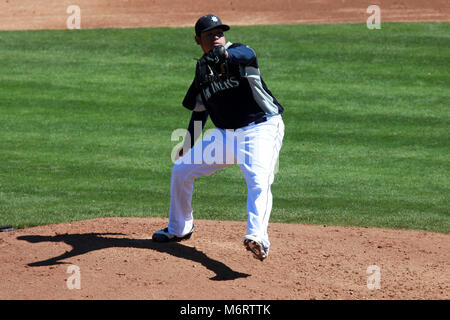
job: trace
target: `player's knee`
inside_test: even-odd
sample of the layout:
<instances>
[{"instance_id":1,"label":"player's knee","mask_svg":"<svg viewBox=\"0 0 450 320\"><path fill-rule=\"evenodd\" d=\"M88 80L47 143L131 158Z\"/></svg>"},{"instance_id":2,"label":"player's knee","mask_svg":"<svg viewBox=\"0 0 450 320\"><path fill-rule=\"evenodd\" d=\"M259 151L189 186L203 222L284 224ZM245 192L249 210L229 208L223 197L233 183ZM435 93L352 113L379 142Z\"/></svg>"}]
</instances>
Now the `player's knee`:
<instances>
[{"instance_id":1,"label":"player's knee","mask_svg":"<svg viewBox=\"0 0 450 320\"><path fill-rule=\"evenodd\" d=\"M172 171L172 175L177 177L178 176L185 176L187 172L188 166L185 164L181 162L179 163L176 162L173 166Z\"/></svg>"},{"instance_id":2,"label":"player's knee","mask_svg":"<svg viewBox=\"0 0 450 320\"><path fill-rule=\"evenodd\" d=\"M192 180L197 178L200 174L197 173L192 165L181 163L175 163L172 169L172 178L177 179L188 180L192 179Z\"/></svg>"},{"instance_id":3,"label":"player's knee","mask_svg":"<svg viewBox=\"0 0 450 320\"><path fill-rule=\"evenodd\" d=\"M263 191L268 189L269 187L270 189L271 182L270 175L268 174L260 174L258 175L254 175L246 179L247 186L249 190L253 190L255 191L259 190Z\"/></svg>"},{"instance_id":4,"label":"player's knee","mask_svg":"<svg viewBox=\"0 0 450 320\"><path fill-rule=\"evenodd\" d=\"M257 195L262 193L266 193L267 191L270 187L267 183L261 183L255 182L253 183L247 184L248 192L252 194Z\"/></svg>"}]
</instances>

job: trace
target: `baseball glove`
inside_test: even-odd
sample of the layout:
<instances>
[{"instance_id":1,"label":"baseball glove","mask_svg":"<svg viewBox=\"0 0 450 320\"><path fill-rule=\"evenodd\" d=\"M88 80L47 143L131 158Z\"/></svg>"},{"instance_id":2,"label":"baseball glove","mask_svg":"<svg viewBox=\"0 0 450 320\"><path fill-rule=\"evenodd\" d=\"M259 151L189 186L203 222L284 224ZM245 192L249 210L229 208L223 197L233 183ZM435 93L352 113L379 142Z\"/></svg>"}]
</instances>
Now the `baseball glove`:
<instances>
[{"instance_id":1,"label":"baseball glove","mask_svg":"<svg viewBox=\"0 0 450 320\"><path fill-rule=\"evenodd\" d=\"M226 76L228 72L227 64L226 59L226 49L222 46L218 46L210 50L210 51L197 61L196 70L196 84L198 88L200 88L209 85L212 81L216 81L222 77Z\"/></svg>"}]
</instances>

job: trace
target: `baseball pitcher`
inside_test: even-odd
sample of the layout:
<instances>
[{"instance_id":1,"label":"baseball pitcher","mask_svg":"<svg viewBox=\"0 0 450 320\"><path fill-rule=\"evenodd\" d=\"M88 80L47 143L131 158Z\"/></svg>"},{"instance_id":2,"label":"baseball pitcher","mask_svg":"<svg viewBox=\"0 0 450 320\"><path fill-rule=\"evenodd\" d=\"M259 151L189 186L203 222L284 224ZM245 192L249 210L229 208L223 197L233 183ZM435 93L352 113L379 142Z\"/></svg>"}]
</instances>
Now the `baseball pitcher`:
<instances>
[{"instance_id":1,"label":"baseball pitcher","mask_svg":"<svg viewBox=\"0 0 450 320\"><path fill-rule=\"evenodd\" d=\"M260 74L257 57L253 49L243 44L226 42L224 33L231 28L223 23L216 15L209 14L199 18L195 26L195 41L201 48L204 54L197 62L194 80L190 86L183 101L183 106L192 111L191 118L188 129L191 139L187 139L188 146L179 151L179 157L174 163L171 179L171 195L168 227L153 233L153 241L159 242L180 241L190 238L194 230L193 210L191 205L195 179L201 176L208 176L219 170L238 163L244 176L248 188L247 201L248 222L246 234L243 239L244 246L258 259L262 261L268 256L270 244L268 233L268 226L272 205L271 185L274 179L274 172L284 134L284 125L281 115L284 109L268 89ZM199 135L194 132L194 122L201 123L202 129L209 116L216 127L199 142L195 143Z\"/></svg>"}]
</instances>

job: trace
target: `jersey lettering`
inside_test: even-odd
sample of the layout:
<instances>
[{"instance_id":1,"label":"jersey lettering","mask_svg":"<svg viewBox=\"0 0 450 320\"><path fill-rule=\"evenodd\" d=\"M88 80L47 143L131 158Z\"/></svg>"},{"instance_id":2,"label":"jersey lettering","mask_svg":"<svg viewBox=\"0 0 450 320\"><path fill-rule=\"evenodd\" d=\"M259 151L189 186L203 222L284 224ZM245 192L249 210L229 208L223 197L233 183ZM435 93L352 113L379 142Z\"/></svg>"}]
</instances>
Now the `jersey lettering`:
<instances>
[{"instance_id":1,"label":"jersey lettering","mask_svg":"<svg viewBox=\"0 0 450 320\"><path fill-rule=\"evenodd\" d=\"M211 98L211 96L219 92L238 87L239 86L239 82L237 78L233 76L230 77L226 79L220 79L219 81L215 81L211 82L210 86L203 89L203 92L205 97L207 101Z\"/></svg>"}]
</instances>

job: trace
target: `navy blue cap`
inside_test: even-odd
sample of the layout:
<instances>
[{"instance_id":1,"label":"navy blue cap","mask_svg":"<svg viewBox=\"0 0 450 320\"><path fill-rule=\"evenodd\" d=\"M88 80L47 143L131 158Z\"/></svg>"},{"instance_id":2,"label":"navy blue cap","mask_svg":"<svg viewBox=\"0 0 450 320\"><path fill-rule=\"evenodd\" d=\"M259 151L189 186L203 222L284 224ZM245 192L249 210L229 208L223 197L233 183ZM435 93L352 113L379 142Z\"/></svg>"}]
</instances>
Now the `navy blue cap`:
<instances>
[{"instance_id":1,"label":"navy blue cap","mask_svg":"<svg viewBox=\"0 0 450 320\"><path fill-rule=\"evenodd\" d=\"M219 28L223 30L223 31L227 31L231 28L228 25L222 24L220 18L215 15L211 14L207 14L199 18L195 25L195 31L197 36L200 36L202 32L204 32L215 28Z\"/></svg>"}]
</instances>

